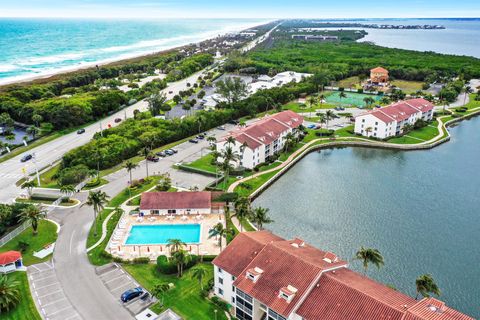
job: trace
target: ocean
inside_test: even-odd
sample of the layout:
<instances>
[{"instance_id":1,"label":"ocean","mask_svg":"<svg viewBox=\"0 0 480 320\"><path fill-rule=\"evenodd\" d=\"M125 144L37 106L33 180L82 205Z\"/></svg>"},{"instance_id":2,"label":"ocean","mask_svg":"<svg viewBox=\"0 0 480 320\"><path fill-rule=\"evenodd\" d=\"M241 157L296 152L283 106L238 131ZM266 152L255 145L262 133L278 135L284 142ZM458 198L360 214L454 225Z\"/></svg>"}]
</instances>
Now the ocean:
<instances>
[{"instance_id":1,"label":"ocean","mask_svg":"<svg viewBox=\"0 0 480 320\"><path fill-rule=\"evenodd\" d=\"M53 74L59 72L116 60L152 53L214 37L218 35L241 30L265 23L267 20L251 19L206 19L146 20L82 19L24 19L0 18L0 84L33 77Z\"/></svg>"}]
</instances>

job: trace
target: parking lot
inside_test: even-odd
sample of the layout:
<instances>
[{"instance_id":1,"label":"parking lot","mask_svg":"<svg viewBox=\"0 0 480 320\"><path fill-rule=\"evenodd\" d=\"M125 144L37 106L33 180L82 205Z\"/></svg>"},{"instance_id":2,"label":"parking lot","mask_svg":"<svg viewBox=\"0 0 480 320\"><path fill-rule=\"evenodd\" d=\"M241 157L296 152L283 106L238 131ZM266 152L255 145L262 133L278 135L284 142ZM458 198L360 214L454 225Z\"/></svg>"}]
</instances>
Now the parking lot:
<instances>
[{"instance_id":1,"label":"parking lot","mask_svg":"<svg viewBox=\"0 0 480 320\"><path fill-rule=\"evenodd\" d=\"M65 295L55 273L53 266L53 262L46 262L29 266L27 271L33 298L44 319L53 320L59 319L66 320L71 320L82 319Z\"/></svg>"},{"instance_id":2,"label":"parking lot","mask_svg":"<svg viewBox=\"0 0 480 320\"><path fill-rule=\"evenodd\" d=\"M116 264L112 263L101 267L97 267L96 271L103 283L114 297L118 300L119 305L125 307L133 316L138 314L156 301L156 299L151 297L144 301L138 298L126 303L122 303L120 299L122 293L129 289L135 288L140 286L129 274Z\"/></svg>"}]
</instances>

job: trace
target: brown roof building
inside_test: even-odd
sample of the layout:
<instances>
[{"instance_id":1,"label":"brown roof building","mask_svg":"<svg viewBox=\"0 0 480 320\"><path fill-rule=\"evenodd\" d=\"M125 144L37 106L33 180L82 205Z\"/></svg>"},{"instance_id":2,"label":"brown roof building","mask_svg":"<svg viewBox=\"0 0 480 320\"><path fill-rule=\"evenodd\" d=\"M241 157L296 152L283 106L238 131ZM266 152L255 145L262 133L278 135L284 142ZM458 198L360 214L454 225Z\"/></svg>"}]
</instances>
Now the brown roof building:
<instances>
[{"instance_id":1,"label":"brown roof building","mask_svg":"<svg viewBox=\"0 0 480 320\"><path fill-rule=\"evenodd\" d=\"M375 68L370 70L370 81L375 84L382 83L387 83L389 80L389 71L381 67L377 67Z\"/></svg>"},{"instance_id":2,"label":"brown roof building","mask_svg":"<svg viewBox=\"0 0 480 320\"><path fill-rule=\"evenodd\" d=\"M199 192L146 192L141 195L140 210L145 214L187 214L194 213L205 214L212 213L212 209L216 210L220 210L224 207L224 202L219 202L214 200L219 194L208 191L201 191Z\"/></svg>"},{"instance_id":3,"label":"brown roof building","mask_svg":"<svg viewBox=\"0 0 480 320\"><path fill-rule=\"evenodd\" d=\"M443 302L432 298L426 298L419 301L379 283L349 269L346 261L341 260L333 253L320 250L307 244L302 239L285 240L266 231L240 233L213 262L215 266L215 294L224 299L235 307L235 317L240 320L258 320L262 319L275 320L369 320L385 319L394 320L472 320L474 319L446 306Z\"/></svg>"}]
</instances>

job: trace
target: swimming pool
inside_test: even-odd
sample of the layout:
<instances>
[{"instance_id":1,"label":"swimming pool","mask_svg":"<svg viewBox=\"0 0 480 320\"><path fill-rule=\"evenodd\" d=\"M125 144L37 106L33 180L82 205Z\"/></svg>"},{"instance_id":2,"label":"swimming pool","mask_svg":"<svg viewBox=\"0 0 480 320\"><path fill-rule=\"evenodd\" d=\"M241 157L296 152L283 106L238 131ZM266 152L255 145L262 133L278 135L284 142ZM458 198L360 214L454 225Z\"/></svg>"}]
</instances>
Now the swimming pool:
<instances>
[{"instance_id":1,"label":"swimming pool","mask_svg":"<svg viewBox=\"0 0 480 320\"><path fill-rule=\"evenodd\" d=\"M151 245L168 244L168 239L179 239L185 243L200 243L200 224L163 224L161 225L133 225L130 230L127 240L125 241L125 245Z\"/></svg>"}]
</instances>

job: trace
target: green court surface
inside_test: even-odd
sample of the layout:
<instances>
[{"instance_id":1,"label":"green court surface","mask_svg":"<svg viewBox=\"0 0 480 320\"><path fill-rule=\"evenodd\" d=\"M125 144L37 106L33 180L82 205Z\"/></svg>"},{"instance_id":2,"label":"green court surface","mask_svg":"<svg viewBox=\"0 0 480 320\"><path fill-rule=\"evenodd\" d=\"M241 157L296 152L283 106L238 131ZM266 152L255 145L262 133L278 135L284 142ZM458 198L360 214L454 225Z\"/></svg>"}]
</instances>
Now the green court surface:
<instances>
[{"instance_id":1,"label":"green court surface","mask_svg":"<svg viewBox=\"0 0 480 320\"><path fill-rule=\"evenodd\" d=\"M340 96L340 92L334 92L325 97L326 102L340 106L365 107L366 105L364 98L371 97L376 101L380 100L382 96L374 95L362 94L358 93L344 92L347 97L341 98Z\"/></svg>"}]
</instances>

